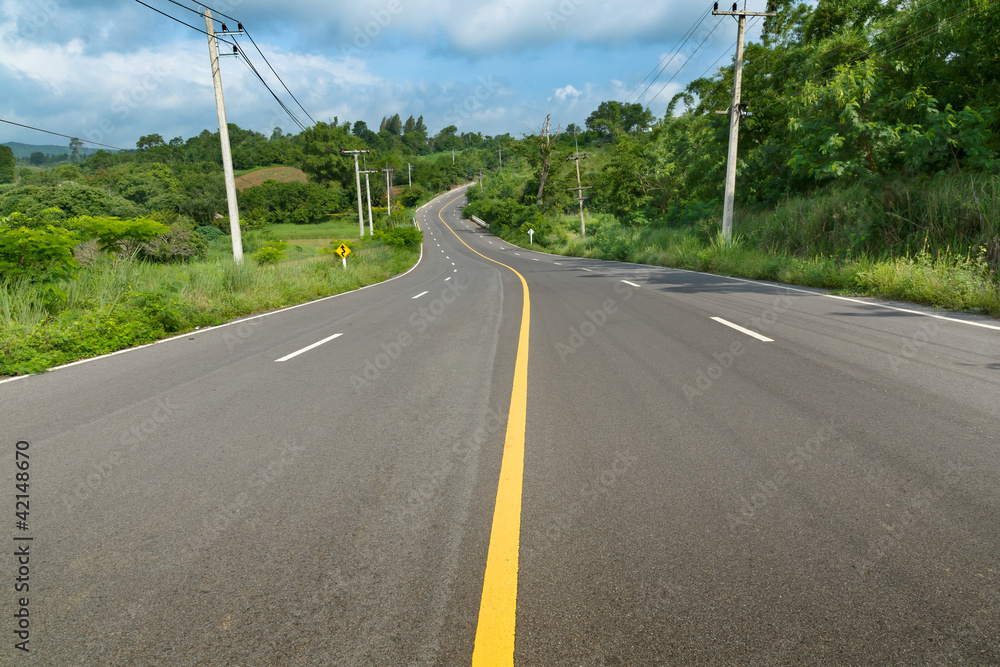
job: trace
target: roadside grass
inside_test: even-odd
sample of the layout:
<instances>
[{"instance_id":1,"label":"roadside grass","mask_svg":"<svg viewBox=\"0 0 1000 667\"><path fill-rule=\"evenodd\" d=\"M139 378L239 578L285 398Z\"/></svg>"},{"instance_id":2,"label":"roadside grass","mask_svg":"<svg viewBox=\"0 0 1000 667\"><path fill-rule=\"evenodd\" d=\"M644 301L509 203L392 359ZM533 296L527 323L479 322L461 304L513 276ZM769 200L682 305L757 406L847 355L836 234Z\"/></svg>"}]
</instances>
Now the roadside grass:
<instances>
[{"instance_id":1,"label":"roadside grass","mask_svg":"<svg viewBox=\"0 0 1000 667\"><path fill-rule=\"evenodd\" d=\"M416 260L420 251L387 246L367 240L356 245L345 270L338 258L316 258L261 267L248 258L241 266L225 259L186 264L154 264L129 258L102 257L93 265L82 270L76 280L45 286L24 282L0 283L0 375L15 375L40 372L54 366L139 345L198 328L220 324L238 317L261 313L362 287L388 278L408 269Z\"/></svg>"},{"instance_id":2,"label":"roadside grass","mask_svg":"<svg viewBox=\"0 0 1000 667\"><path fill-rule=\"evenodd\" d=\"M579 218L559 217L556 237L561 239L544 249L558 254L609 259L835 290L839 292L912 302L939 308L1000 317L1000 283L997 278L997 222L990 218L996 205L989 196L971 200L971 204L958 203L960 189L947 184L928 194L933 205L925 207L906 239L899 239L905 249L914 246L917 232L923 232L924 246L915 252L872 254L862 235L878 226L864 217L865 206L854 193L838 194L817 205L795 200L773 214L769 222L763 215L740 217L742 231L730 241L723 241L706 222L690 227L659 227L631 228L595 215L585 240L579 236ZM962 224L945 225L932 222L955 211L948 206L966 206ZM837 221L842 215L857 223L852 232ZM949 241L971 249L963 254L952 251ZM931 237L938 239L938 249L931 251ZM874 232L884 236L895 232L884 230ZM972 185L987 190L982 183Z\"/></svg>"}]
</instances>

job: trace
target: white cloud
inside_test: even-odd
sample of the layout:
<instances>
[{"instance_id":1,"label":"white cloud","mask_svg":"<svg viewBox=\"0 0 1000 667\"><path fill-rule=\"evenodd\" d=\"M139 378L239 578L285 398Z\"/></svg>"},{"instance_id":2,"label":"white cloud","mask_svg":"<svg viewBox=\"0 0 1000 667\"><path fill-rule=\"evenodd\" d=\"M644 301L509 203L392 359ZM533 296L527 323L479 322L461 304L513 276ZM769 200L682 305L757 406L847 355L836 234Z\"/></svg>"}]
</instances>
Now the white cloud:
<instances>
[{"instance_id":1,"label":"white cloud","mask_svg":"<svg viewBox=\"0 0 1000 667\"><path fill-rule=\"evenodd\" d=\"M556 99L564 102L568 99L578 99L582 93L570 84L569 84L561 88L556 89L554 94Z\"/></svg>"}]
</instances>

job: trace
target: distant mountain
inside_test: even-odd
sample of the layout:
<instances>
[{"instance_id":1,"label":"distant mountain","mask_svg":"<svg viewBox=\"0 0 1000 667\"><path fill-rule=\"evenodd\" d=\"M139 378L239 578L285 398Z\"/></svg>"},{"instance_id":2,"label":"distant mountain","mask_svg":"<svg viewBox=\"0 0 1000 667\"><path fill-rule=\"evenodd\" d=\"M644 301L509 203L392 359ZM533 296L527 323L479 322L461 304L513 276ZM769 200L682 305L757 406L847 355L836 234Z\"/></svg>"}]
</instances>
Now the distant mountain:
<instances>
[{"instance_id":1,"label":"distant mountain","mask_svg":"<svg viewBox=\"0 0 1000 667\"><path fill-rule=\"evenodd\" d=\"M60 155L64 154L69 155L71 152L67 140L67 145L33 145L16 142L3 142L3 145L9 146L12 150L16 158L29 158L32 153L36 152L40 152L47 155ZM80 148L80 153L82 157L86 157L95 153L97 149L89 148Z\"/></svg>"}]
</instances>

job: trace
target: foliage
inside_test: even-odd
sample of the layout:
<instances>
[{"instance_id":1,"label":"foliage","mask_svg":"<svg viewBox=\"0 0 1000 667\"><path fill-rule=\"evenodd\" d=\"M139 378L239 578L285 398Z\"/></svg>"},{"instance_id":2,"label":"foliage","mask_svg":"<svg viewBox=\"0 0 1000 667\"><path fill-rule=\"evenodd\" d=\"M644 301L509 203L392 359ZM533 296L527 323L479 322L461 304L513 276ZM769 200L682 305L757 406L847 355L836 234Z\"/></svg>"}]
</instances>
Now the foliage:
<instances>
[{"instance_id":1,"label":"foliage","mask_svg":"<svg viewBox=\"0 0 1000 667\"><path fill-rule=\"evenodd\" d=\"M239 203L242 210L255 213L245 216L269 224L293 223L298 224L311 224L320 222L325 216L342 211L349 206L346 194L340 187L327 187L314 183L287 182L281 183L268 179L262 185L246 188L239 194Z\"/></svg>"},{"instance_id":2,"label":"foliage","mask_svg":"<svg viewBox=\"0 0 1000 667\"><path fill-rule=\"evenodd\" d=\"M266 243L250 256L260 265L270 265L278 263L285 258L289 245L286 241L274 240Z\"/></svg>"},{"instance_id":3,"label":"foliage","mask_svg":"<svg viewBox=\"0 0 1000 667\"><path fill-rule=\"evenodd\" d=\"M75 184L67 184L58 186L36 186L32 185L16 187L0 194L0 215L9 215L15 212L23 213L29 216L35 216L45 209L58 208L68 216L88 215L93 216L113 216L123 218L134 218L143 214L142 208L121 197L110 195L98 188Z\"/></svg>"},{"instance_id":4,"label":"foliage","mask_svg":"<svg viewBox=\"0 0 1000 667\"><path fill-rule=\"evenodd\" d=\"M412 226L405 226L386 229L381 229L374 232L373 238L377 241L381 242L393 247L404 248L415 248L419 246L423 239L423 235L420 230Z\"/></svg>"},{"instance_id":5,"label":"foliage","mask_svg":"<svg viewBox=\"0 0 1000 667\"><path fill-rule=\"evenodd\" d=\"M653 123L654 119L652 112L640 103L625 103L614 101L603 101L599 106L586 120L587 129L609 137L623 134L631 134L648 130Z\"/></svg>"},{"instance_id":6,"label":"foliage","mask_svg":"<svg viewBox=\"0 0 1000 667\"><path fill-rule=\"evenodd\" d=\"M80 265L73 255L73 249L82 239L78 231L62 225L52 220L52 216L44 216L36 220L20 213L14 213L7 217L0 218L0 274L6 282L21 279L40 282L51 282L70 278Z\"/></svg>"},{"instance_id":7,"label":"foliage","mask_svg":"<svg viewBox=\"0 0 1000 667\"><path fill-rule=\"evenodd\" d=\"M415 251L379 245L353 256L346 269L328 262L288 263L276 272L248 264L234 265L231 260L178 265L144 263L105 257L97 264L80 270L78 279L55 284L55 297L50 285L0 282L0 374L9 375L38 372L52 366L145 343L177 333L334 294L380 281L411 267L416 259Z\"/></svg>"},{"instance_id":8,"label":"foliage","mask_svg":"<svg viewBox=\"0 0 1000 667\"><path fill-rule=\"evenodd\" d=\"M0 275L6 280L26 279L34 282L49 283L70 279L81 265L72 252L82 242L95 239L103 251L123 252L138 249L139 245L171 230L155 220L144 218L125 220L112 217L82 216L68 219L60 209L48 209L33 217L18 212L0 219Z\"/></svg>"},{"instance_id":9,"label":"foliage","mask_svg":"<svg viewBox=\"0 0 1000 667\"><path fill-rule=\"evenodd\" d=\"M0 184L9 183L13 182L15 178L15 166L16 162L13 151L9 146L0 145Z\"/></svg>"}]
</instances>

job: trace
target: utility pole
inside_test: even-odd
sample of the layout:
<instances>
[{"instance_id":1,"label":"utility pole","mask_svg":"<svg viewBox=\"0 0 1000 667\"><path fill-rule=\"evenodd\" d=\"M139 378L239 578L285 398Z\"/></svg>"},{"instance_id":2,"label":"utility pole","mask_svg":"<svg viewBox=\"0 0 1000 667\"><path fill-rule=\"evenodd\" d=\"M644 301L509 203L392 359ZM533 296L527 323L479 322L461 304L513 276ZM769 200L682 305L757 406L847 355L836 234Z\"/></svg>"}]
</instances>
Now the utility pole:
<instances>
[{"instance_id":1,"label":"utility pole","mask_svg":"<svg viewBox=\"0 0 1000 667\"><path fill-rule=\"evenodd\" d=\"M367 198L369 225L369 235L373 236L373 219L371 202L370 187L369 175L371 171L367 169L365 157L365 168L364 172L365 174Z\"/></svg>"},{"instance_id":2,"label":"utility pole","mask_svg":"<svg viewBox=\"0 0 1000 667\"><path fill-rule=\"evenodd\" d=\"M741 103L741 84L742 78L745 22L747 16L757 16L768 17L778 15L772 4L769 12L751 12L737 11L737 3L733 3L731 11L719 11L717 1L714 5L713 15L729 15L737 17L738 25L737 50L734 67L734 80L732 105L729 110L730 118L730 131L727 163L722 230L723 239L729 240L732 236L732 230L739 128L740 119L744 114L751 115L746 111L746 105Z\"/></svg>"},{"instance_id":3,"label":"utility pole","mask_svg":"<svg viewBox=\"0 0 1000 667\"><path fill-rule=\"evenodd\" d=\"M480 181L481 193L484 192L483 183L483 171L484 170L480 169Z\"/></svg>"},{"instance_id":4,"label":"utility pole","mask_svg":"<svg viewBox=\"0 0 1000 667\"><path fill-rule=\"evenodd\" d=\"M341 154L349 154L353 155L356 175L356 185L358 204L359 228L359 237L364 237L364 224L362 202L362 197L360 189L360 175L358 154L366 154L370 152L369 150L342 150Z\"/></svg>"},{"instance_id":5,"label":"utility pole","mask_svg":"<svg viewBox=\"0 0 1000 667\"><path fill-rule=\"evenodd\" d=\"M453 165L455 162L455 150L454 148L452 152L453 154Z\"/></svg>"},{"instance_id":6,"label":"utility pole","mask_svg":"<svg viewBox=\"0 0 1000 667\"><path fill-rule=\"evenodd\" d=\"M502 145L498 148L499 154L499 172L502 172Z\"/></svg>"},{"instance_id":7,"label":"utility pole","mask_svg":"<svg viewBox=\"0 0 1000 667\"><path fill-rule=\"evenodd\" d=\"M408 163L408 187L412 189L412 164Z\"/></svg>"},{"instance_id":8,"label":"utility pole","mask_svg":"<svg viewBox=\"0 0 1000 667\"><path fill-rule=\"evenodd\" d=\"M237 198L224 100L218 50L214 28L214 22L210 11L206 10L204 14L208 39L220 134L220 140L229 215L234 262L240 264L243 260L243 252ZM225 31L221 34L234 34Z\"/></svg>"},{"instance_id":9,"label":"utility pole","mask_svg":"<svg viewBox=\"0 0 1000 667\"><path fill-rule=\"evenodd\" d=\"M577 198L579 205L581 228L581 238L586 238L585 223L583 205L584 201L583 190L590 189L591 186L583 187L581 182L580 165L579 167L580 160L588 158L586 154L580 155L577 142L574 156L567 158L567 161L574 161L576 165L576 172L578 183L578 188L568 188L568 189L577 191Z\"/></svg>"},{"instance_id":10,"label":"utility pole","mask_svg":"<svg viewBox=\"0 0 1000 667\"><path fill-rule=\"evenodd\" d=\"M391 213L391 182L392 184L391 174L395 171L387 166L384 170L386 174L387 180L387 218Z\"/></svg>"}]
</instances>

